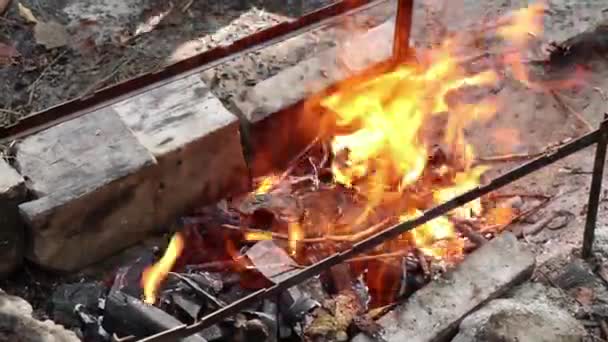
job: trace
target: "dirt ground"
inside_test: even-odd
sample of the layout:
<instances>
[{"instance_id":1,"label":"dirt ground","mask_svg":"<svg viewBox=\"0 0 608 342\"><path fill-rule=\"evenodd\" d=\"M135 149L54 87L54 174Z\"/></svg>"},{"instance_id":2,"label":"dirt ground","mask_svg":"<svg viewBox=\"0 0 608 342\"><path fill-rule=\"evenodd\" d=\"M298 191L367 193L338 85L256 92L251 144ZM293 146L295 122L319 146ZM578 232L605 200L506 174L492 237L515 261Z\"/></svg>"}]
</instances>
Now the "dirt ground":
<instances>
[{"instance_id":1,"label":"dirt ground","mask_svg":"<svg viewBox=\"0 0 608 342\"><path fill-rule=\"evenodd\" d=\"M127 1L107 0L14 0L0 19L0 90L0 124L10 124L20 117L87 94L93 91L160 68L166 65L221 45L225 45L260 30L329 4L332 0L303 0L303 7L284 5L282 1L260 0L198 1L178 1L174 4L156 0L131 0ZM202 76L222 100L229 101L238 88L244 89L315 53L320 49L333 45L339 30L323 30L313 32L259 52L252 53L207 71ZM378 21L386 16L381 9Z\"/></svg>"}]
</instances>

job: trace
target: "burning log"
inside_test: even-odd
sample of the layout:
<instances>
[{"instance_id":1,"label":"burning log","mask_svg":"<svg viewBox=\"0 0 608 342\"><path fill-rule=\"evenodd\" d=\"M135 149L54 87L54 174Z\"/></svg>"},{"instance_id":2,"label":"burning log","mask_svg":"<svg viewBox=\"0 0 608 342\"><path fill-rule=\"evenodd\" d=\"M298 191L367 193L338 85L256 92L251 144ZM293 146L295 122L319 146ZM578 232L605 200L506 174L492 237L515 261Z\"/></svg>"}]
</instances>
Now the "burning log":
<instances>
[{"instance_id":1,"label":"burning log","mask_svg":"<svg viewBox=\"0 0 608 342\"><path fill-rule=\"evenodd\" d=\"M143 337L183 325L183 323L159 308L147 304L121 291L111 291L106 299L105 314L103 321L103 326L105 330L123 336L130 336ZM207 342L204 338L199 335L193 335L183 340L187 342Z\"/></svg>"}]
</instances>

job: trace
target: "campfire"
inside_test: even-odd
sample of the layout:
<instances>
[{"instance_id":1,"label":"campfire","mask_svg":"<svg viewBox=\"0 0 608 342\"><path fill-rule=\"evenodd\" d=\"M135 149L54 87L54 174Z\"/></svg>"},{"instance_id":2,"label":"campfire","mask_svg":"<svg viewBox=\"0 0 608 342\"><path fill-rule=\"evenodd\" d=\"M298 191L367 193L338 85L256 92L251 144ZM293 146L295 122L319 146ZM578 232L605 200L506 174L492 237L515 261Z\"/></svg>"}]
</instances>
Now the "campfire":
<instances>
[{"instance_id":1,"label":"campfire","mask_svg":"<svg viewBox=\"0 0 608 342\"><path fill-rule=\"evenodd\" d=\"M490 168L476 158L475 149L467 140L467 130L492 118L500 108L491 90L502 81L501 70L508 68L519 81L530 85L521 52L531 39L541 33L543 6L535 5L511 14L497 32L513 49L505 53L500 65L472 71L464 67L459 36L450 37L437 47L420 52L417 63L398 63L377 72L351 78L308 100L300 115L321 122L316 138L281 171L254 180L251 192L199 210L183 219L183 229L175 234L162 258L143 272L141 282L145 301L172 312L187 312L188 300L174 296L183 282L210 304L189 314L191 321L222 306L225 301L238 299L233 292L242 294L267 287L293 272L348 249L357 243L395 224L417 218L425 211L476 188ZM466 204L378 246L374 250L332 268L320 277L320 295L315 296L312 290L299 288L302 293L277 299L274 305L286 306L294 332L282 332L283 337L295 335L309 339L321 336L344 340L352 323L365 332L374 333L374 318L465 258L467 254L527 213L512 205L508 196L490 195ZM262 323L263 336L275 334Z\"/></svg>"}]
</instances>

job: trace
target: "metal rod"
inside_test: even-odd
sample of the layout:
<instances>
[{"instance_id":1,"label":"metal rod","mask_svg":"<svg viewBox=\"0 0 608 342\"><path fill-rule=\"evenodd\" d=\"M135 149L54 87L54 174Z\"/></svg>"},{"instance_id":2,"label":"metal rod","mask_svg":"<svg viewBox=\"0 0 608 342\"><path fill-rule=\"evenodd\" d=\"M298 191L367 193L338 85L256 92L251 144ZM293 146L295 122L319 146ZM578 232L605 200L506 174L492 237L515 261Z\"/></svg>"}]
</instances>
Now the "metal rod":
<instances>
[{"instance_id":1,"label":"metal rod","mask_svg":"<svg viewBox=\"0 0 608 342\"><path fill-rule=\"evenodd\" d=\"M604 114L604 120L600 125L600 135L597 143L592 177L588 203L586 221L583 240L582 256L585 260L592 256L593 242L594 242L598 211L600 200L602 184L608 141L608 123L607 125L608 114Z\"/></svg>"},{"instance_id":2,"label":"metal rod","mask_svg":"<svg viewBox=\"0 0 608 342\"><path fill-rule=\"evenodd\" d=\"M398 3L397 13L395 25L393 48L393 57L396 62L401 62L409 58L411 53L410 48L410 39L412 26L413 8L413 0L399 0Z\"/></svg>"},{"instance_id":3,"label":"metal rod","mask_svg":"<svg viewBox=\"0 0 608 342\"><path fill-rule=\"evenodd\" d=\"M276 25L240 39L227 46L220 46L167 66L163 68L99 90L87 96L71 100L37 113L33 113L22 118L11 126L0 126L0 143L11 141L40 131L98 109L120 101L176 80L186 77L217 65L246 53L259 50L263 48L291 38L308 31L328 25L339 16L353 14L376 6L390 0L344 0L315 11L293 20Z\"/></svg>"},{"instance_id":4,"label":"metal rod","mask_svg":"<svg viewBox=\"0 0 608 342\"><path fill-rule=\"evenodd\" d=\"M286 279L270 287L259 290L204 317L198 322L191 325L185 325L139 340L139 342L169 342L178 340L196 333L225 319L234 315L260 300L267 298L304 281L348 259L385 241L396 237L429 221L446 214L452 210L515 181L546 166L583 149L597 142L601 132L608 134L608 123L604 122L601 127L567 144L560 147L549 153L516 168L492 180L489 184L481 186L454 198L425 212L419 217L396 225L355 244L352 248L335 254L320 261L308 267Z\"/></svg>"}]
</instances>

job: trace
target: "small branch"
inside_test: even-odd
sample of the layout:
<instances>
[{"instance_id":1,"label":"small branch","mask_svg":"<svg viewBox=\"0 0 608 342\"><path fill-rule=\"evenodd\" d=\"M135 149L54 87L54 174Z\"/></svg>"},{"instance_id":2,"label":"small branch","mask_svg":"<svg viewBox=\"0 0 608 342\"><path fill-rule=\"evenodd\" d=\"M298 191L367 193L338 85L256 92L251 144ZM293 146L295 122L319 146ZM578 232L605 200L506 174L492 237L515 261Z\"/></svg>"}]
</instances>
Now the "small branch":
<instances>
[{"instance_id":1,"label":"small branch","mask_svg":"<svg viewBox=\"0 0 608 342\"><path fill-rule=\"evenodd\" d=\"M31 105L35 92L37 85L48 72L59 60L62 57L69 51L66 49L57 55L45 68L40 74L35 81L31 84L29 88L28 107Z\"/></svg>"},{"instance_id":2,"label":"small branch","mask_svg":"<svg viewBox=\"0 0 608 342\"><path fill-rule=\"evenodd\" d=\"M424 254L421 250L417 249L416 250L416 256L417 258L424 275L427 280L429 279L431 275L431 271L429 263Z\"/></svg>"},{"instance_id":3,"label":"small branch","mask_svg":"<svg viewBox=\"0 0 608 342\"><path fill-rule=\"evenodd\" d=\"M561 142L557 144L552 144L547 146L542 150L538 152L527 153L511 154L507 154L494 156L482 157L478 157L476 160L477 163L481 162L484 163L501 162L505 162L525 160L536 158L547 154L571 142L569 138L567 141Z\"/></svg>"},{"instance_id":4,"label":"small branch","mask_svg":"<svg viewBox=\"0 0 608 342\"><path fill-rule=\"evenodd\" d=\"M568 113L572 115L582 124L589 130L587 131L593 131L594 127L579 113L575 110L568 104L565 101L557 92L553 90L549 90L550 93L555 100L562 108L564 110Z\"/></svg>"},{"instance_id":5,"label":"small branch","mask_svg":"<svg viewBox=\"0 0 608 342\"><path fill-rule=\"evenodd\" d=\"M23 114L13 110L8 109L0 108L0 113L4 113L13 115L18 116L24 115Z\"/></svg>"},{"instance_id":6,"label":"small branch","mask_svg":"<svg viewBox=\"0 0 608 342\"><path fill-rule=\"evenodd\" d=\"M452 218L455 224L455 228L464 236L477 245L478 247L481 246L487 242L487 239L480 234L476 229L477 228L473 222L467 220L463 220L455 218Z\"/></svg>"},{"instance_id":7,"label":"small branch","mask_svg":"<svg viewBox=\"0 0 608 342\"><path fill-rule=\"evenodd\" d=\"M117 63L109 74L104 77L85 90L82 95L79 96L79 98L86 97L100 88L108 81L114 77L121 69L123 66L131 61L136 57L132 56L123 59Z\"/></svg>"},{"instance_id":8,"label":"small branch","mask_svg":"<svg viewBox=\"0 0 608 342\"><path fill-rule=\"evenodd\" d=\"M386 253L370 255L366 255L358 257L351 258L345 261L349 263L369 261L381 259L386 259L403 257L408 255L409 251L404 250L402 251L401 251Z\"/></svg>"},{"instance_id":9,"label":"small branch","mask_svg":"<svg viewBox=\"0 0 608 342\"><path fill-rule=\"evenodd\" d=\"M386 218L380 222L364 230L357 233L345 235L328 235L320 237L299 239L297 243L312 243L335 242L348 242L353 243L363 239L379 231L388 224L391 218ZM289 240L288 236L284 234L237 226L227 224L223 224L222 227L235 230L241 230L239 231L270 235L271 238L281 240Z\"/></svg>"}]
</instances>

